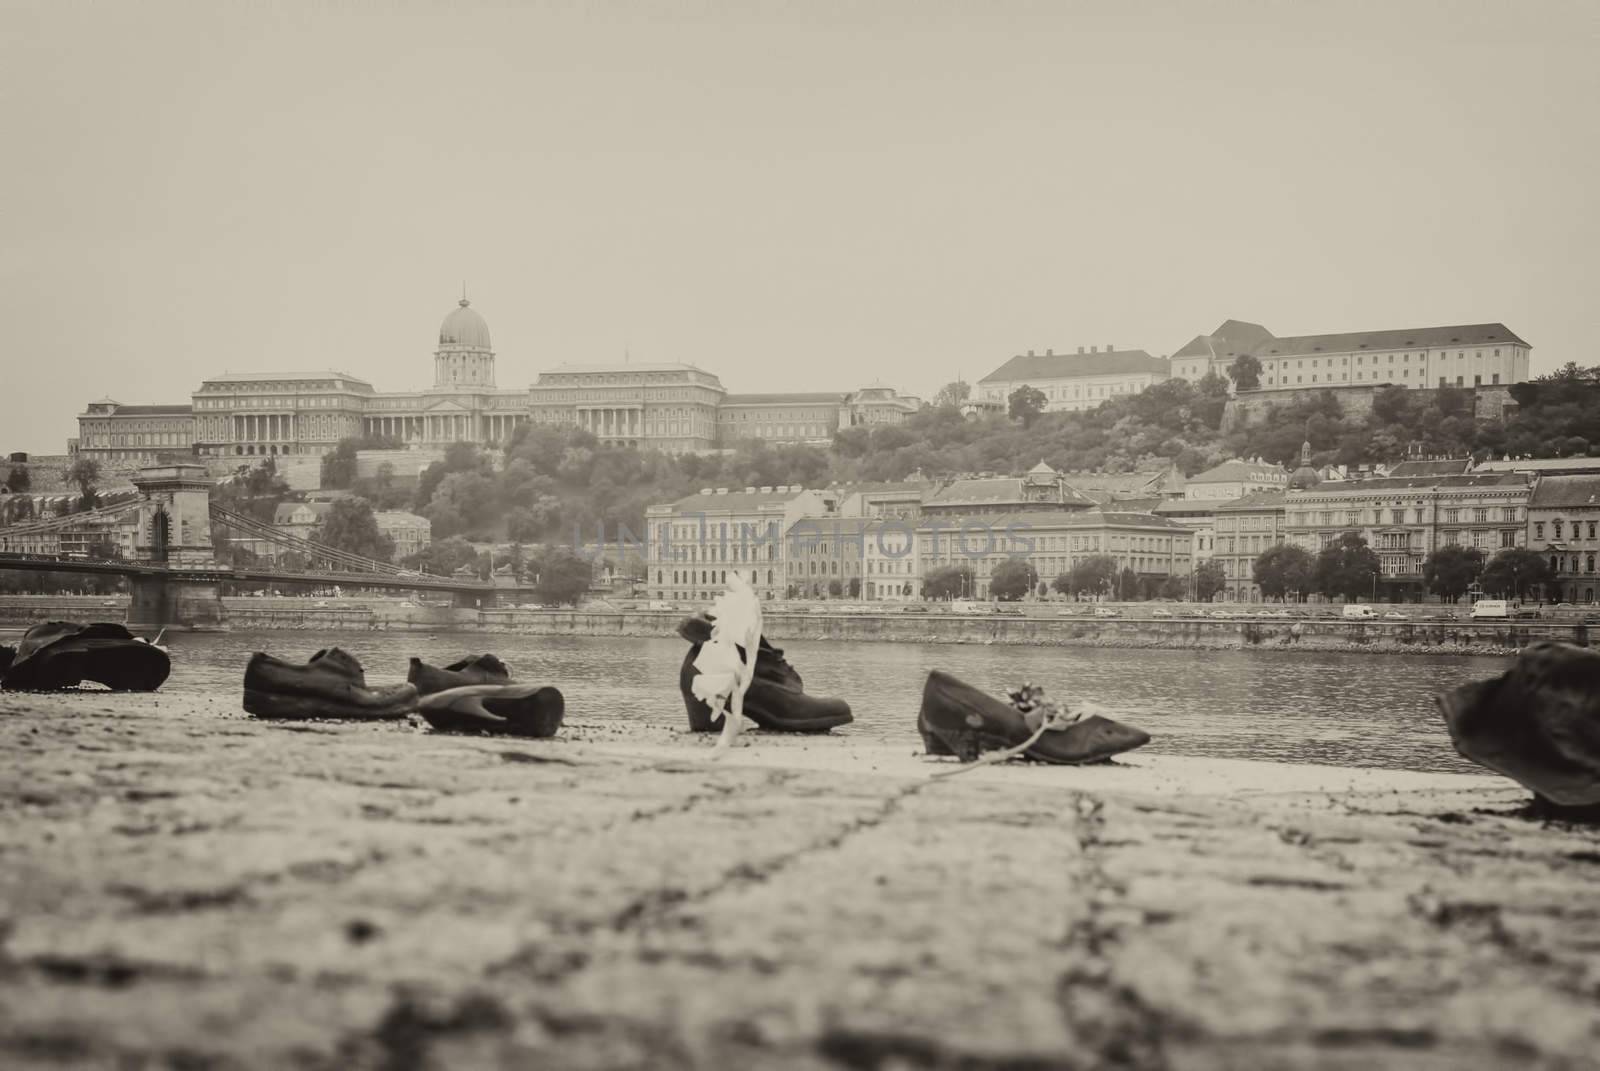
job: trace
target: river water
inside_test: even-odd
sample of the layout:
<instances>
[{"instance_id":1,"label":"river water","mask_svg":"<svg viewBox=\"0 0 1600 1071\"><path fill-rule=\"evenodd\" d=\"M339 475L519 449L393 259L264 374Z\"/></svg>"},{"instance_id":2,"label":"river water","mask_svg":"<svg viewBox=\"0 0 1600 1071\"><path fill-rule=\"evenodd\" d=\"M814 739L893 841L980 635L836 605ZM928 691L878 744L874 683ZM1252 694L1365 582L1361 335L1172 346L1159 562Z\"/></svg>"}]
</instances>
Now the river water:
<instances>
[{"instance_id":1,"label":"river water","mask_svg":"<svg viewBox=\"0 0 1600 1071\"><path fill-rule=\"evenodd\" d=\"M1204 651L796 641L783 646L812 694L842 696L851 703L857 721L839 732L858 738L920 747L914 724L923 681L935 667L996 693L1025 680L1043 684L1051 697L1087 697L1153 734L1150 750L1179 754L1429 771L1476 770L1454 754L1432 698L1443 688L1503 672L1509 658L1438 655L1368 655L1332 652ZM323 646L341 646L362 660L371 684L401 680L411 655L441 666L471 653L492 651L508 663L517 679L555 684L566 694L570 721L687 726L675 680L687 646L677 639L364 632L233 632L169 635L175 668L165 689L175 693L238 692L249 653L261 649L299 662Z\"/></svg>"}]
</instances>

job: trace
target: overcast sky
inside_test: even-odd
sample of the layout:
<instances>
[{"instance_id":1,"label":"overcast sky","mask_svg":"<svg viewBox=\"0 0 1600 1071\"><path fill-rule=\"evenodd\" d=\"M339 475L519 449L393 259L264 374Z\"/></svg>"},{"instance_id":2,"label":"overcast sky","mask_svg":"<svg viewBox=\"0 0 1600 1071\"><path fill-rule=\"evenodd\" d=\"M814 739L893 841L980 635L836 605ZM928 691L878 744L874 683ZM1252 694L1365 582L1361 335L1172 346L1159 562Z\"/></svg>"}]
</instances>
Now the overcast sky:
<instances>
[{"instance_id":1,"label":"overcast sky","mask_svg":"<svg viewBox=\"0 0 1600 1071\"><path fill-rule=\"evenodd\" d=\"M959 373L975 380L1020 350L1115 344L1165 355L1231 316L1289 334L1500 320L1532 344L1536 373L1568 361L1600 363L1595 192L1600 151L1600 3L1310 3L662 3L658 4L0 1L0 115L8 144L0 174L0 312L8 334L0 394L0 449L60 453L86 401L185 402L205 376L228 371L344 369L391 391L429 386L438 325L465 285L493 332L500 386L521 388L554 363L690 361L717 373L730 391L851 389L878 380L924 396Z\"/></svg>"}]
</instances>

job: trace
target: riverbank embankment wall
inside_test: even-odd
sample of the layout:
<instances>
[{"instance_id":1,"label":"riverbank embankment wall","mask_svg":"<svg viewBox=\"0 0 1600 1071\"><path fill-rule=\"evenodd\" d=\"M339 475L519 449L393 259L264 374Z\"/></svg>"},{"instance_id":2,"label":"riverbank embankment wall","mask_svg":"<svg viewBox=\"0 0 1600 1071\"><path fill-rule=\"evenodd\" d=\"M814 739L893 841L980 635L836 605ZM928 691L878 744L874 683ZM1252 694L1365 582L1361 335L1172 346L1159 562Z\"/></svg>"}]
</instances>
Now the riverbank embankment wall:
<instances>
[{"instance_id":1,"label":"riverbank embankment wall","mask_svg":"<svg viewBox=\"0 0 1600 1071\"><path fill-rule=\"evenodd\" d=\"M1505 653L1542 640L1563 640L1588 646L1590 629L1581 623L1528 622L1211 620L1201 619L1082 619L900 614L827 614L774 612L767 615L768 633L776 641L878 642L1216 649L1288 649L1467 654ZM320 606L293 599L225 598L229 628L241 631L271 630L444 631L611 637L671 637L682 615L678 612L633 610L462 609L440 606L406 606L383 600L338 599ZM12 596L0 598L0 625L16 628L47 620L124 620L127 599L110 597Z\"/></svg>"}]
</instances>

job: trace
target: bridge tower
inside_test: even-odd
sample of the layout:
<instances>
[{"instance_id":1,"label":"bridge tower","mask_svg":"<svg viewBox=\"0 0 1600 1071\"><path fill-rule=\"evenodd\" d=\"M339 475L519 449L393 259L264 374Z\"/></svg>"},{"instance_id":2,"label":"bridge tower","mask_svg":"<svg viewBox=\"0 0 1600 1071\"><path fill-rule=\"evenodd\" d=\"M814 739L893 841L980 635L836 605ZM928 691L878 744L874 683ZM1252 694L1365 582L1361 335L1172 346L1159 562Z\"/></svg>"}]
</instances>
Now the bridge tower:
<instances>
[{"instance_id":1,"label":"bridge tower","mask_svg":"<svg viewBox=\"0 0 1600 1071\"><path fill-rule=\"evenodd\" d=\"M135 557L164 563L172 570L209 570L217 568L210 533L210 495L213 485L203 465L175 464L143 468L131 481L144 497L138 513ZM224 628L226 618L218 581L160 576L141 576L130 578L131 603L128 623L146 627Z\"/></svg>"}]
</instances>

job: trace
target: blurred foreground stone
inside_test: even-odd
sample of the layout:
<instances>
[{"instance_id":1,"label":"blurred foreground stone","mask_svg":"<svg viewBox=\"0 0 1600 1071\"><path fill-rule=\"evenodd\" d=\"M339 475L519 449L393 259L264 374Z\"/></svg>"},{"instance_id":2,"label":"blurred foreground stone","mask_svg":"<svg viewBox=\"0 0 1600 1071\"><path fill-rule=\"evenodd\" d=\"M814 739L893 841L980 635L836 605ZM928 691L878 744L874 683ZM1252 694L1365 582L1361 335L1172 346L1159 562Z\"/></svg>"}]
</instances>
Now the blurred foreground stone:
<instances>
[{"instance_id":1,"label":"blurred foreground stone","mask_svg":"<svg viewBox=\"0 0 1600 1071\"><path fill-rule=\"evenodd\" d=\"M575 703L561 737L543 742L441 736L407 725L262 724L241 715L235 698L0 695L0 1066L719 1068L1469 1068L1590 1066L1600 1033L1600 832L1524 819L1525 792L1500 779L1191 760L1135 753L1113 768L993 768L930 783L931 765L901 749L759 736L724 765L707 764L710 740L589 725Z\"/></svg>"}]
</instances>

